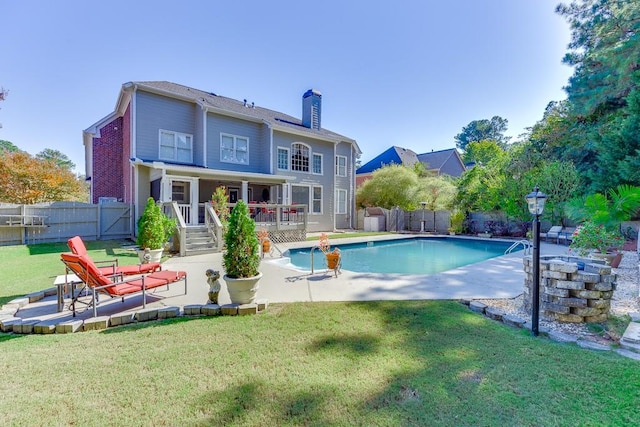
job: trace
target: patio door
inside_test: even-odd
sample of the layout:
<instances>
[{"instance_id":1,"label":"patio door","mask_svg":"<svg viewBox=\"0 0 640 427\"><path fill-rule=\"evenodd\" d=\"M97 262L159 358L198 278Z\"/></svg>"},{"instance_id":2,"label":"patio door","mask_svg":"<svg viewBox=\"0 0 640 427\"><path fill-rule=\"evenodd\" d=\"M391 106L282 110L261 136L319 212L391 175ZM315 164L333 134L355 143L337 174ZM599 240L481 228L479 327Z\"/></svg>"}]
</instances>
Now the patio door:
<instances>
[{"instance_id":1,"label":"patio door","mask_svg":"<svg viewBox=\"0 0 640 427\"><path fill-rule=\"evenodd\" d=\"M168 181L169 183L169 188L167 192L169 201L176 202L186 224L189 225L198 223L198 218L197 193L198 189L197 182L192 179L186 178L170 177Z\"/></svg>"}]
</instances>

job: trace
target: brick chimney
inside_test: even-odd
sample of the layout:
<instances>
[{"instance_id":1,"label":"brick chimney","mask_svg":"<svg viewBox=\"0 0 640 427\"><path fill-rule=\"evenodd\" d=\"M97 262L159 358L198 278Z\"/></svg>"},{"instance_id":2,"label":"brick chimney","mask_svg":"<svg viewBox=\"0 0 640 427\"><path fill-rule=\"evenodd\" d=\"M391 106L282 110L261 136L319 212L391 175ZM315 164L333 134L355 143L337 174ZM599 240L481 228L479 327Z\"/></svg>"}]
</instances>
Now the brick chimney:
<instances>
[{"instance_id":1,"label":"brick chimney","mask_svg":"<svg viewBox=\"0 0 640 427\"><path fill-rule=\"evenodd\" d=\"M322 96L320 92L314 89L310 89L304 93L303 98L302 125L312 129L321 129L321 100Z\"/></svg>"}]
</instances>

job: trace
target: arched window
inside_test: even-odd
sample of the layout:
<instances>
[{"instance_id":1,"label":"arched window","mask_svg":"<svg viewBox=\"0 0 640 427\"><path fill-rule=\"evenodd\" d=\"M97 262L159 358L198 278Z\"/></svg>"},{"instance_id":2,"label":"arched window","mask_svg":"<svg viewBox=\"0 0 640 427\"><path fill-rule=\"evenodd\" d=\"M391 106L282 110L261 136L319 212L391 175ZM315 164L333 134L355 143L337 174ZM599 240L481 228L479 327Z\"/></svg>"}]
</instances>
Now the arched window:
<instances>
[{"instance_id":1,"label":"arched window","mask_svg":"<svg viewBox=\"0 0 640 427\"><path fill-rule=\"evenodd\" d=\"M300 143L293 143L291 147L291 170L296 171L309 172L309 159L310 149L307 145Z\"/></svg>"}]
</instances>

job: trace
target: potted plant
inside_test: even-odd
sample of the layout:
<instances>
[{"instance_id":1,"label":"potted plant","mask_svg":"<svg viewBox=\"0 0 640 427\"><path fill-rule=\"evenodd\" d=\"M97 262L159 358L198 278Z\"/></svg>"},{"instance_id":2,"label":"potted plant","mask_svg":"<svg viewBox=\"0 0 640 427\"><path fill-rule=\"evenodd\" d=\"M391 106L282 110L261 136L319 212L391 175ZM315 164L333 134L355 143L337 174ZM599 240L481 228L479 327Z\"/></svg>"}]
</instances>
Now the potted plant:
<instances>
[{"instance_id":1,"label":"potted plant","mask_svg":"<svg viewBox=\"0 0 640 427\"><path fill-rule=\"evenodd\" d=\"M254 303L258 287L258 282L263 275L258 270L260 262L259 243L255 228L255 222L250 216L246 203L240 200L233 209L230 215L227 229L224 237L226 249L223 255L223 264L225 271L223 278L226 283L232 303L243 304Z\"/></svg>"},{"instance_id":2,"label":"potted plant","mask_svg":"<svg viewBox=\"0 0 640 427\"><path fill-rule=\"evenodd\" d=\"M622 253L617 251L624 243L624 239L619 232L608 230L602 225L598 225L591 221L586 221L576 229L572 236L570 248L577 251L580 256L590 256L595 258L604 259L613 267L618 267Z\"/></svg>"},{"instance_id":3,"label":"potted plant","mask_svg":"<svg viewBox=\"0 0 640 427\"><path fill-rule=\"evenodd\" d=\"M331 250L328 236L324 233L321 233L319 240L319 246L320 250L324 253L327 261L327 267L332 270L334 270L338 267L340 259L340 251L337 247Z\"/></svg>"},{"instance_id":4,"label":"potted plant","mask_svg":"<svg viewBox=\"0 0 640 427\"><path fill-rule=\"evenodd\" d=\"M261 227L257 234L262 248L262 253L269 253L271 249L270 244L270 240L268 231L263 227Z\"/></svg>"},{"instance_id":5,"label":"potted plant","mask_svg":"<svg viewBox=\"0 0 640 427\"><path fill-rule=\"evenodd\" d=\"M226 228L228 223L230 213L228 205L228 198L225 186L218 186L212 195L211 200L212 207L216 213L223 227L223 232Z\"/></svg>"},{"instance_id":6,"label":"potted plant","mask_svg":"<svg viewBox=\"0 0 640 427\"><path fill-rule=\"evenodd\" d=\"M449 229L450 234L455 235L456 233L460 234L463 230L463 225L465 217L464 212L457 210L451 213L450 221L451 225Z\"/></svg>"},{"instance_id":7,"label":"potted plant","mask_svg":"<svg viewBox=\"0 0 640 427\"><path fill-rule=\"evenodd\" d=\"M139 256L141 262L160 262L165 245L176 228L176 220L168 217L162 212L161 208L152 197L149 197L142 215L138 220L137 224L138 230L137 239L137 243L140 249Z\"/></svg>"}]
</instances>

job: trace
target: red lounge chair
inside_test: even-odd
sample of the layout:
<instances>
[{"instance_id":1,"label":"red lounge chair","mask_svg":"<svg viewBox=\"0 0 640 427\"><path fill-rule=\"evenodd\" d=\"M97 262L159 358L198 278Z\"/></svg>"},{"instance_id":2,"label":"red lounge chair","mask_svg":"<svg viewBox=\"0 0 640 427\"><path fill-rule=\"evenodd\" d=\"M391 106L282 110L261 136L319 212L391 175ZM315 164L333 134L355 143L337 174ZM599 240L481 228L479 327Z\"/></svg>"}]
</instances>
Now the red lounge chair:
<instances>
[{"instance_id":1,"label":"red lounge chair","mask_svg":"<svg viewBox=\"0 0 640 427\"><path fill-rule=\"evenodd\" d=\"M118 259L103 261L93 261L89 256L81 236L76 236L68 240L68 245L73 254L88 257L94 264L105 263L110 263L110 266L97 267L100 272L105 275L129 275L144 274L159 271L162 269L161 264L157 262L123 266L118 266Z\"/></svg>"},{"instance_id":2,"label":"red lounge chair","mask_svg":"<svg viewBox=\"0 0 640 427\"><path fill-rule=\"evenodd\" d=\"M187 274L183 271L174 271L168 270L160 271L121 281L113 280L123 275L110 276L103 274L95 265L89 257L68 253L61 253L61 259L68 269L74 273L92 292L92 300L88 305L93 307L93 316L97 317L98 294L102 293L111 297L120 297L124 303L124 297L141 293L143 298L143 307L146 307L146 297L147 291L166 285L168 290L169 284L184 281L185 295L187 292ZM74 318L76 313L75 305L78 297L74 295L71 305Z\"/></svg>"}]
</instances>

